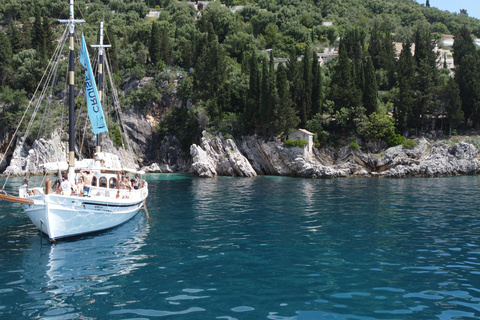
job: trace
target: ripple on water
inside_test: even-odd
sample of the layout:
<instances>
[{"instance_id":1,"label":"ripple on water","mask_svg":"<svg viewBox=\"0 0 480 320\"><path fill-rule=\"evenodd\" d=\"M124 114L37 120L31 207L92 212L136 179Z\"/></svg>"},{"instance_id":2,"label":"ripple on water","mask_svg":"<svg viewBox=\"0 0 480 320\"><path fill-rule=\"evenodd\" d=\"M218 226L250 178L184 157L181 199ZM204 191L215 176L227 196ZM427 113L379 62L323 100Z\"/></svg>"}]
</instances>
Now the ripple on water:
<instances>
[{"instance_id":1,"label":"ripple on water","mask_svg":"<svg viewBox=\"0 0 480 320\"><path fill-rule=\"evenodd\" d=\"M151 309L126 309L111 311L108 313L111 315L134 314L141 316L160 317L164 316L179 315L187 314L195 312L202 312L206 311L205 309L197 307L191 307L191 308L184 310L174 312L170 311L163 311Z\"/></svg>"},{"instance_id":2,"label":"ripple on water","mask_svg":"<svg viewBox=\"0 0 480 320\"><path fill-rule=\"evenodd\" d=\"M254 311L255 309L255 308L247 306L237 306L239 307L235 307L231 309L232 311L237 312L245 312Z\"/></svg>"}]
</instances>

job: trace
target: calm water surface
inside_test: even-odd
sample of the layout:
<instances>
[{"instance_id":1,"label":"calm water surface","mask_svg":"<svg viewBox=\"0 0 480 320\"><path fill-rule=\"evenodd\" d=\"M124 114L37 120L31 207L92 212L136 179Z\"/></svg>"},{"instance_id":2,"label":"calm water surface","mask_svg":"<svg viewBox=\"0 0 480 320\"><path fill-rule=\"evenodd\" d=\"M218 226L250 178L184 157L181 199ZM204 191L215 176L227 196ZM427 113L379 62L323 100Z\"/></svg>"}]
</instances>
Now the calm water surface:
<instances>
[{"instance_id":1,"label":"calm water surface","mask_svg":"<svg viewBox=\"0 0 480 320\"><path fill-rule=\"evenodd\" d=\"M274 177L198 179L187 175L148 175L151 192L147 202L151 220L143 212L127 223L115 229L92 236L51 244L41 237L17 204L0 203L0 319L339 319L480 319L480 176L446 178L410 179L349 179L317 180ZM12 181L19 186L21 179Z\"/></svg>"}]
</instances>

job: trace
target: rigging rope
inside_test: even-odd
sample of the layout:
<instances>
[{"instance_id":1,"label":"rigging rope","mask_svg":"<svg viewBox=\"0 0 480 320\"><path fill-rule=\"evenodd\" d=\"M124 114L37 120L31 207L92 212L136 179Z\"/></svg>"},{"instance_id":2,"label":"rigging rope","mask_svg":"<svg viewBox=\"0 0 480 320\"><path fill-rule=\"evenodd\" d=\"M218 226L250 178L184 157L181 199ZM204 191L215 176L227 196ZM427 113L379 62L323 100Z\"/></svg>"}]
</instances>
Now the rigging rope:
<instances>
[{"instance_id":1,"label":"rigging rope","mask_svg":"<svg viewBox=\"0 0 480 320\"><path fill-rule=\"evenodd\" d=\"M107 71L108 77L113 95L114 106L114 110L119 120L120 127L122 132L122 145L124 152L124 157L126 161L127 159L127 155L125 151L125 149L124 142L127 146L127 150L131 153L131 148L129 144L129 140L127 130L126 130L124 122L121 115L121 109L117 91L115 88L111 74L110 64L109 61L105 55L104 60Z\"/></svg>"},{"instance_id":2,"label":"rigging rope","mask_svg":"<svg viewBox=\"0 0 480 320\"><path fill-rule=\"evenodd\" d=\"M42 100L45 95L45 93L48 81L50 81L52 77L52 73L54 68L52 66L55 59L55 55L59 56L62 50L59 50L60 44L57 47L44 72L31 99L30 99L25 111L22 116L14 132L4 153L0 162L1 164L5 159L5 157L8 153L13 141L19 132L22 124L33 104L34 106L34 110L31 116L29 123L25 132L19 143L19 147L22 148L29 134L34 121L36 115L38 111L42 104ZM10 173L8 173L3 186L1 190L4 190L10 176ZM36 98L38 90L42 88L39 97Z\"/></svg>"}]
</instances>

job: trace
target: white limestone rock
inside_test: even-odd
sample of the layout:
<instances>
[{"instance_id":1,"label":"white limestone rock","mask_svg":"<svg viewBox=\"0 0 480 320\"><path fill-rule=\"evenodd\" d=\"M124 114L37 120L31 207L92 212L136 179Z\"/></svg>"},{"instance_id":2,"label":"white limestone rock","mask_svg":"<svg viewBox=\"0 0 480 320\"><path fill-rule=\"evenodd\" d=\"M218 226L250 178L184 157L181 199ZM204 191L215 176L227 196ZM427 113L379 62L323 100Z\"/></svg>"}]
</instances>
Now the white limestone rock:
<instances>
[{"instance_id":1,"label":"white limestone rock","mask_svg":"<svg viewBox=\"0 0 480 320\"><path fill-rule=\"evenodd\" d=\"M246 177L252 177L257 175L255 171L248 161L239 151L234 141L230 139L225 140L221 134L214 138L210 139L205 138L207 132L204 132L204 136L201 140L201 146L194 145L190 146L190 151L192 158L192 171L201 177L214 177L218 175L222 175Z\"/></svg>"}]
</instances>

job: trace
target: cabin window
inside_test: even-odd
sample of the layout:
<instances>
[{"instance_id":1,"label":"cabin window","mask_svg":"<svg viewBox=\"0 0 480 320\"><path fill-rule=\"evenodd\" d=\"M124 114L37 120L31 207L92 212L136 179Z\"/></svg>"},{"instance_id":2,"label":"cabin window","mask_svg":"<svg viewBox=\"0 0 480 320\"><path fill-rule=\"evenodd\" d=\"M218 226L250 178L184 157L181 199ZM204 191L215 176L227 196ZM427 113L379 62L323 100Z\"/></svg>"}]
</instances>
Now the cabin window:
<instances>
[{"instance_id":1,"label":"cabin window","mask_svg":"<svg viewBox=\"0 0 480 320\"><path fill-rule=\"evenodd\" d=\"M109 186L110 184L110 188L117 188L117 179L113 177L110 179Z\"/></svg>"},{"instance_id":2,"label":"cabin window","mask_svg":"<svg viewBox=\"0 0 480 320\"><path fill-rule=\"evenodd\" d=\"M92 186L97 186L97 179L98 178L94 177L92 179Z\"/></svg>"},{"instance_id":3,"label":"cabin window","mask_svg":"<svg viewBox=\"0 0 480 320\"><path fill-rule=\"evenodd\" d=\"M107 179L105 177L101 177L99 180L99 186L105 188L107 187Z\"/></svg>"}]
</instances>

